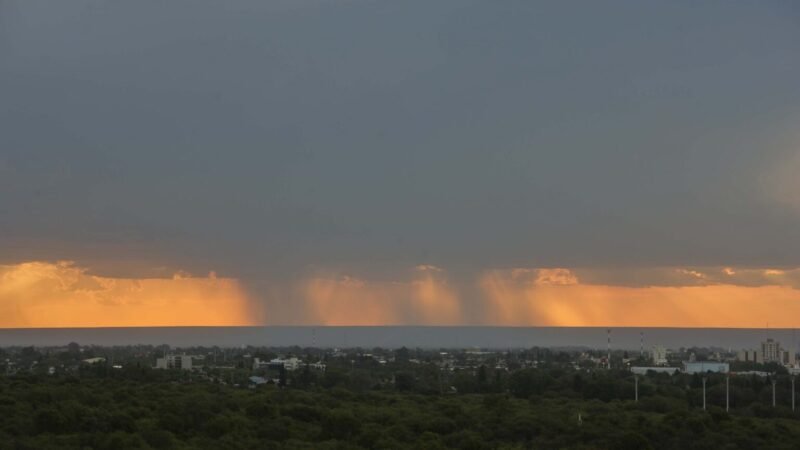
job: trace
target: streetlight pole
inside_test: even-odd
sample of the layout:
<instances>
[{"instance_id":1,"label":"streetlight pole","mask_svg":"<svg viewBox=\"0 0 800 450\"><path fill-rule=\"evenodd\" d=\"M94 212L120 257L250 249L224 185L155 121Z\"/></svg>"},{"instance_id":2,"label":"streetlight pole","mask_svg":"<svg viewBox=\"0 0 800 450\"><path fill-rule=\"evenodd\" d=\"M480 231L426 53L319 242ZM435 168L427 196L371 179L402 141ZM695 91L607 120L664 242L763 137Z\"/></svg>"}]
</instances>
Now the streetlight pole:
<instances>
[{"instance_id":1,"label":"streetlight pole","mask_svg":"<svg viewBox=\"0 0 800 450\"><path fill-rule=\"evenodd\" d=\"M730 407L729 400L729 384L730 376L728 373L726 376L726 412L729 412L729 405Z\"/></svg>"},{"instance_id":2,"label":"streetlight pole","mask_svg":"<svg viewBox=\"0 0 800 450\"><path fill-rule=\"evenodd\" d=\"M772 381L772 403L773 409L776 405L776 381L774 378Z\"/></svg>"},{"instance_id":3,"label":"streetlight pole","mask_svg":"<svg viewBox=\"0 0 800 450\"><path fill-rule=\"evenodd\" d=\"M703 410L706 410L706 384L707 378L705 377L702 378L703 392Z\"/></svg>"}]
</instances>

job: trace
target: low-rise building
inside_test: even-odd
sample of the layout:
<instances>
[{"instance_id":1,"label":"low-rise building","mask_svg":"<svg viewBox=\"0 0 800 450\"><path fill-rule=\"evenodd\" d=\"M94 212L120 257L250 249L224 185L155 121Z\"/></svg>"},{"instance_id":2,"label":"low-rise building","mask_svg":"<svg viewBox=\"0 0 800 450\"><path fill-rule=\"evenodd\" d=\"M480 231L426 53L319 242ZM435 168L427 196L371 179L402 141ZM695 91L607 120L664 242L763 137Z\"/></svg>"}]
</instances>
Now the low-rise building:
<instances>
[{"instance_id":1,"label":"low-rise building","mask_svg":"<svg viewBox=\"0 0 800 450\"><path fill-rule=\"evenodd\" d=\"M633 366L631 368L631 372L638 375L645 375L649 372L663 373L667 373L671 375L679 371L679 368L675 367L653 366L649 367L645 367Z\"/></svg>"},{"instance_id":2,"label":"low-rise building","mask_svg":"<svg viewBox=\"0 0 800 450\"><path fill-rule=\"evenodd\" d=\"M724 362L700 361L685 361L683 365L684 372L688 374L713 372L716 373L729 373L729 364Z\"/></svg>"},{"instance_id":3,"label":"low-rise building","mask_svg":"<svg viewBox=\"0 0 800 450\"><path fill-rule=\"evenodd\" d=\"M772 375L771 373L762 371L741 371L739 372L731 372L731 375L738 376L756 376L760 377L765 378L768 376Z\"/></svg>"},{"instance_id":4,"label":"low-rise building","mask_svg":"<svg viewBox=\"0 0 800 450\"><path fill-rule=\"evenodd\" d=\"M253 359L252 371L253 369L254 371L266 369L269 367L269 361L264 361L257 357Z\"/></svg>"},{"instance_id":5,"label":"low-rise building","mask_svg":"<svg viewBox=\"0 0 800 450\"><path fill-rule=\"evenodd\" d=\"M93 357L95 358L90 358L82 360L83 363L90 364L96 364L100 363L105 362L106 359L103 357Z\"/></svg>"},{"instance_id":6,"label":"low-rise building","mask_svg":"<svg viewBox=\"0 0 800 450\"><path fill-rule=\"evenodd\" d=\"M759 358L759 353L757 350L749 349L744 349L737 352L737 361L747 362L760 363L764 360L761 358Z\"/></svg>"},{"instance_id":7,"label":"low-rise building","mask_svg":"<svg viewBox=\"0 0 800 450\"><path fill-rule=\"evenodd\" d=\"M256 376L250 376L249 379L250 384L254 386L262 385L267 383L267 379L262 377Z\"/></svg>"},{"instance_id":8,"label":"low-rise building","mask_svg":"<svg viewBox=\"0 0 800 450\"><path fill-rule=\"evenodd\" d=\"M307 364L312 369L316 370L325 371L326 369L326 364L321 362L322 361L317 361L319 362Z\"/></svg>"},{"instance_id":9,"label":"low-rise building","mask_svg":"<svg viewBox=\"0 0 800 450\"><path fill-rule=\"evenodd\" d=\"M161 358L157 358L156 363L156 369L172 369L191 370L193 367L192 356L184 354L177 355L175 354L168 354Z\"/></svg>"},{"instance_id":10,"label":"low-rise building","mask_svg":"<svg viewBox=\"0 0 800 450\"><path fill-rule=\"evenodd\" d=\"M287 359L277 358L273 359L269 362L270 366L281 366L288 371L293 371L298 369L301 365L301 361L296 357L286 358Z\"/></svg>"},{"instance_id":11,"label":"low-rise building","mask_svg":"<svg viewBox=\"0 0 800 450\"><path fill-rule=\"evenodd\" d=\"M265 361L258 358L254 358L252 366L253 370L274 369L278 369L282 367L288 371L293 371L299 369L303 364L301 360L295 357L291 357L289 358L275 358L269 361ZM323 368L324 371L324 364L322 364Z\"/></svg>"}]
</instances>

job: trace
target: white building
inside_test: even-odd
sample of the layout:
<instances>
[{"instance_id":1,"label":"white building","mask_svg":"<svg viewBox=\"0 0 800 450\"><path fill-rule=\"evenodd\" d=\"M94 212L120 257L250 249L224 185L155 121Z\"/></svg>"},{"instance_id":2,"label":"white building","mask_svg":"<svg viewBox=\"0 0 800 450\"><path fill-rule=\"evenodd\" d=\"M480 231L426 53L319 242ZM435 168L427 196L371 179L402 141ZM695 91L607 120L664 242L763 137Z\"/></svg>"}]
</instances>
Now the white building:
<instances>
[{"instance_id":1,"label":"white building","mask_svg":"<svg viewBox=\"0 0 800 450\"><path fill-rule=\"evenodd\" d=\"M632 373L639 375L645 375L649 372L663 373L667 373L672 375L680 370L675 367L666 367L662 366L652 367L642 367L634 366L630 368Z\"/></svg>"},{"instance_id":2,"label":"white building","mask_svg":"<svg viewBox=\"0 0 800 450\"><path fill-rule=\"evenodd\" d=\"M321 362L322 361L317 361L319 362L313 363L307 365L312 369L323 371L327 370L326 369L326 364Z\"/></svg>"},{"instance_id":3,"label":"white building","mask_svg":"<svg viewBox=\"0 0 800 450\"><path fill-rule=\"evenodd\" d=\"M765 378L768 376L772 375L771 373L762 371L742 371L738 372L732 372L731 371L732 375L739 376L756 376L760 377Z\"/></svg>"},{"instance_id":4,"label":"white building","mask_svg":"<svg viewBox=\"0 0 800 450\"><path fill-rule=\"evenodd\" d=\"M293 371L298 369L301 365L301 361L297 357L293 357L285 359L279 358L275 358L268 363L273 366L282 366L288 371Z\"/></svg>"},{"instance_id":5,"label":"white building","mask_svg":"<svg viewBox=\"0 0 800 450\"><path fill-rule=\"evenodd\" d=\"M701 361L696 361L694 362L684 362L683 364L685 373L690 374L711 372L720 373L729 373L729 364L723 362Z\"/></svg>"},{"instance_id":6,"label":"white building","mask_svg":"<svg viewBox=\"0 0 800 450\"><path fill-rule=\"evenodd\" d=\"M82 362L88 364L96 364L105 362L107 360L103 357L95 357L93 358L83 359Z\"/></svg>"},{"instance_id":7,"label":"white building","mask_svg":"<svg viewBox=\"0 0 800 450\"><path fill-rule=\"evenodd\" d=\"M253 370L266 369L273 369L282 367L288 371L293 371L298 369L304 365L301 360L295 357L289 358L276 358L269 361L264 361L259 358L254 358L253 363Z\"/></svg>"},{"instance_id":8,"label":"white building","mask_svg":"<svg viewBox=\"0 0 800 450\"><path fill-rule=\"evenodd\" d=\"M760 348L756 350L749 349L741 350L737 353L737 360L741 361L759 363L757 364L772 363L776 363L791 367L796 366L797 362L796 356L794 351L790 351L782 348L779 342L769 338L765 341L761 342Z\"/></svg>"},{"instance_id":9,"label":"white building","mask_svg":"<svg viewBox=\"0 0 800 450\"><path fill-rule=\"evenodd\" d=\"M658 345L654 345L651 352L652 360L653 364L657 366L667 365L667 349L663 346Z\"/></svg>"},{"instance_id":10,"label":"white building","mask_svg":"<svg viewBox=\"0 0 800 450\"><path fill-rule=\"evenodd\" d=\"M748 362L759 363L763 360L759 356L759 352L756 350L748 349L744 349L737 352L737 360L739 361Z\"/></svg>"},{"instance_id":11,"label":"white building","mask_svg":"<svg viewBox=\"0 0 800 450\"><path fill-rule=\"evenodd\" d=\"M780 343L770 338L767 339L767 340L761 343L761 352L762 358L764 363L777 362L781 362L781 350Z\"/></svg>"},{"instance_id":12,"label":"white building","mask_svg":"<svg viewBox=\"0 0 800 450\"><path fill-rule=\"evenodd\" d=\"M267 383L267 379L257 376L250 376L249 379L250 384L254 386L262 385Z\"/></svg>"},{"instance_id":13,"label":"white building","mask_svg":"<svg viewBox=\"0 0 800 450\"><path fill-rule=\"evenodd\" d=\"M797 361L796 354L792 351L786 350L782 350L781 355L781 364L788 367L797 367Z\"/></svg>"},{"instance_id":14,"label":"white building","mask_svg":"<svg viewBox=\"0 0 800 450\"><path fill-rule=\"evenodd\" d=\"M168 354L162 358L157 358L156 363L156 369L172 369L191 370L193 367L192 356L184 354L180 355Z\"/></svg>"},{"instance_id":15,"label":"white building","mask_svg":"<svg viewBox=\"0 0 800 450\"><path fill-rule=\"evenodd\" d=\"M254 358L252 368L252 370L256 371L262 369L266 369L270 366L268 361L264 361L259 358Z\"/></svg>"}]
</instances>

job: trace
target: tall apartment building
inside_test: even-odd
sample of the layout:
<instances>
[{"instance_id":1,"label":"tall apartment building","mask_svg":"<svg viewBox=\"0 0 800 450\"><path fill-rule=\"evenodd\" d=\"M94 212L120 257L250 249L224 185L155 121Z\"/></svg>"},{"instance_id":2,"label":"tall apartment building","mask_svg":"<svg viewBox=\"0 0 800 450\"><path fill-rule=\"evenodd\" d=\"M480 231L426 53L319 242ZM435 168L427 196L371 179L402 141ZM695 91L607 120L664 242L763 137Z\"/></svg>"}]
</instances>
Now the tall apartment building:
<instances>
[{"instance_id":1,"label":"tall apartment building","mask_svg":"<svg viewBox=\"0 0 800 450\"><path fill-rule=\"evenodd\" d=\"M781 362L781 348L779 342L776 341L770 338L767 339L767 340L761 343L761 358L764 363L777 362Z\"/></svg>"},{"instance_id":2,"label":"tall apartment building","mask_svg":"<svg viewBox=\"0 0 800 450\"><path fill-rule=\"evenodd\" d=\"M753 362L761 364L766 363L776 363L788 366L795 366L797 362L796 356L794 350L789 350L782 348L779 342L769 337L766 341L761 342L760 348L755 350L751 349L740 350L737 355L737 360L742 361Z\"/></svg>"},{"instance_id":3,"label":"tall apartment building","mask_svg":"<svg viewBox=\"0 0 800 450\"><path fill-rule=\"evenodd\" d=\"M663 365L667 365L667 349L663 346L658 345L654 345L651 352L652 360L653 364L657 366Z\"/></svg>"},{"instance_id":4,"label":"tall apartment building","mask_svg":"<svg viewBox=\"0 0 800 450\"><path fill-rule=\"evenodd\" d=\"M161 358L157 358L156 363L156 369L174 369L191 370L193 367L192 356L184 354L179 355L173 354L168 354Z\"/></svg>"}]
</instances>

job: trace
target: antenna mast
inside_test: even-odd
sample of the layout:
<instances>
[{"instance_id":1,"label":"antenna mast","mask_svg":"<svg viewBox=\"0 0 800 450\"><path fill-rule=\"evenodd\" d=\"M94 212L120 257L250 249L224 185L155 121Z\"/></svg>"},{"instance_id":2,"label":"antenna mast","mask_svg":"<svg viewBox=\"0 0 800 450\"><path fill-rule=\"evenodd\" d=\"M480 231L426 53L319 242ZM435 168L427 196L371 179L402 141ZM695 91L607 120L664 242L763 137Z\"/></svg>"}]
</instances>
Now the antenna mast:
<instances>
[{"instance_id":1,"label":"antenna mast","mask_svg":"<svg viewBox=\"0 0 800 450\"><path fill-rule=\"evenodd\" d=\"M640 358L644 356L643 343L643 332L640 331Z\"/></svg>"}]
</instances>

